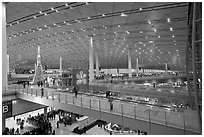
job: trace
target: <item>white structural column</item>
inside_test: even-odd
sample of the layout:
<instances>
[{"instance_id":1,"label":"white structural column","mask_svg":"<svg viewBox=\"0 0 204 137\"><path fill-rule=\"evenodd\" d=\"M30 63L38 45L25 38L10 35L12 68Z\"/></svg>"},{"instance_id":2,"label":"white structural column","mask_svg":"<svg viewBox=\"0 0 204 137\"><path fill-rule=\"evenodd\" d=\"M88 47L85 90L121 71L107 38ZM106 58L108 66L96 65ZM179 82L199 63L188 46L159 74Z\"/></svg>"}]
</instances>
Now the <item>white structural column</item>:
<instances>
[{"instance_id":1,"label":"white structural column","mask_svg":"<svg viewBox=\"0 0 204 137\"><path fill-rule=\"evenodd\" d=\"M167 75L168 68L167 63L165 63L165 72Z\"/></svg>"},{"instance_id":2,"label":"white structural column","mask_svg":"<svg viewBox=\"0 0 204 137\"><path fill-rule=\"evenodd\" d=\"M94 79L94 66L93 53L93 40L91 36L90 40L90 44L89 53L89 82L92 82Z\"/></svg>"},{"instance_id":3,"label":"white structural column","mask_svg":"<svg viewBox=\"0 0 204 137\"><path fill-rule=\"evenodd\" d=\"M98 78L99 74L99 62L97 53L95 53L96 61L96 75Z\"/></svg>"},{"instance_id":4,"label":"white structural column","mask_svg":"<svg viewBox=\"0 0 204 137\"><path fill-rule=\"evenodd\" d=\"M136 75L137 77L139 73L139 69L138 58L136 60Z\"/></svg>"},{"instance_id":5,"label":"white structural column","mask_svg":"<svg viewBox=\"0 0 204 137\"><path fill-rule=\"evenodd\" d=\"M9 54L7 54L7 72L9 75Z\"/></svg>"},{"instance_id":6,"label":"white structural column","mask_svg":"<svg viewBox=\"0 0 204 137\"><path fill-rule=\"evenodd\" d=\"M60 75L62 75L62 58L60 56Z\"/></svg>"},{"instance_id":7,"label":"white structural column","mask_svg":"<svg viewBox=\"0 0 204 137\"><path fill-rule=\"evenodd\" d=\"M47 120L47 107L44 107L44 115Z\"/></svg>"},{"instance_id":8,"label":"white structural column","mask_svg":"<svg viewBox=\"0 0 204 137\"><path fill-rule=\"evenodd\" d=\"M6 92L4 90L6 89L4 88L8 86L8 80L7 76L8 72L6 71L8 70L7 66L8 68L7 64L8 60L7 62L7 48L6 33L6 5L3 1L2 4L2 90L3 88L2 92Z\"/></svg>"},{"instance_id":9,"label":"white structural column","mask_svg":"<svg viewBox=\"0 0 204 137\"><path fill-rule=\"evenodd\" d=\"M130 51L128 49L128 70L129 78L132 78L132 69L131 60Z\"/></svg>"}]
</instances>

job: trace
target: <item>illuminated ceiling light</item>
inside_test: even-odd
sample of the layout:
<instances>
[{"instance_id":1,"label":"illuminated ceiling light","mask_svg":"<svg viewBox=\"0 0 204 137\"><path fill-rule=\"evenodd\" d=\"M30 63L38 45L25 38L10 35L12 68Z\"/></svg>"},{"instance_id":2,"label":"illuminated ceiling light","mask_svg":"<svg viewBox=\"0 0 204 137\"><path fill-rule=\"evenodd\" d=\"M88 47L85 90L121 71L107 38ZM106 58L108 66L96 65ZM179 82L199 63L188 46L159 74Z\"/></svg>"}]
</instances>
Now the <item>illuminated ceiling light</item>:
<instances>
[{"instance_id":1,"label":"illuminated ceiling light","mask_svg":"<svg viewBox=\"0 0 204 137\"><path fill-rule=\"evenodd\" d=\"M173 31L173 28L171 26L170 31Z\"/></svg>"},{"instance_id":2,"label":"illuminated ceiling light","mask_svg":"<svg viewBox=\"0 0 204 137\"><path fill-rule=\"evenodd\" d=\"M157 37L160 38L160 36Z\"/></svg>"},{"instance_id":3,"label":"illuminated ceiling light","mask_svg":"<svg viewBox=\"0 0 204 137\"><path fill-rule=\"evenodd\" d=\"M129 31L126 31L127 34L130 34Z\"/></svg>"},{"instance_id":4,"label":"illuminated ceiling light","mask_svg":"<svg viewBox=\"0 0 204 137\"><path fill-rule=\"evenodd\" d=\"M153 43L153 41L149 41L149 43Z\"/></svg>"},{"instance_id":5,"label":"illuminated ceiling light","mask_svg":"<svg viewBox=\"0 0 204 137\"><path fill-rule=\"evenodd\" d=\"M176 45L176 44L177 43L173 44Z\"/></svg>"},{"instance_id":6,"label":"illuminated ceiling light","mask_svg":"<svg viewBox=\"0 0 204 137\"><path fill-rule=\"evenodd\" d=\"M120 27L120 25L117 26Z\"/></svg>"},{"instance_id":7,"label":"illuminated ceiling light","mask_svg":"<svg viewBox=\"0 0 204 137\"><path fill-rule=\"evenodd\" d=\"M90 19L92 18L88 17L86 18Z\"/></svg>"},{"instance_id":8,"label":"illuminated ceiling light","mask_svg":"<svg viewBox=\"0 0 204 137\"><path fill-rule=\"evenodd\" d=\"M69 6L66 2L65 6Z\"/></svg>"},{"instance_id":9,"label":"illuminated ceiling light","mask_svg":"<svg viewBox=\"0 0 204 137\"><path fill-rule=\"evenodd\" d=\"M56 12L59 12L59 10L56 10Z\"/></svg>"},{"instance_id":10,"label":"illuminated ceiling light","mask_svg":"<svg viewBox=\"0 0 204 137\"><path fill-rule=\"evenodd\" d=\"M167 18L167 22L170 22L170 18Z\"/></svg>"},{"instance_id":11,"label":"illuminated ceiling light","mask_svg":"<svg viewBox=\"0 0 204 137\"><path fill-rule=\"evenodd\" d=\"M102 16L105 16L105 14L102 14Z\"/></svg>"},{"instance_id":12,"label":"illuminated ceiling light","mask_svg":"<svg viewBox=\"0 0 204 137\"><path fill-rule=\"evenodd\" d=\"M154 32L158 32L157 31L154 27Z\"/></svg>"},{"instance_id":13,"label":"illuminated ceiling light","mask_svg":"<svg viewBox=\"0 0 204 137\"><path fill-rule=\"evenodd\" d=\"M175 37L173 34L172 37Z\"/></svg>"},{"instance_id":14,"label":"illuminated ceiling light","mask_svg":"<svg viewBox=\"0 0 204 137\"><path fill-rule=\"evenodd\" d=\"M147 35L146 38L148 38Z\"/></svg>"},{"instance_id":15,"label":"illuminated ceiling light","mask_svg":"<svg viewBox=\"0 0 204 137\"><path fill-rule=\"evenodd\" d=\"M149 24L151 24L151 21L148 21Z\"/></svg>"},{"instance_id":16,"label":"illuminated ceiling light","mask_svg":"<svg viewBox=\"0 0 204 137\"><path fill-rule=\"evenodd\" d=\"M143 31L140 31L140 33L143 33Z\"/></svg>"},{"instance_id":17,"label":"illuminated ceiling light","mask_svg":"<svg viewBox=\"0 0 204 137\"><path fill-rule=\"evenodd\" d=\"M120 16L124 17L128 15L122 12Z\"/></svg>"},{"instance_id":18,"label":"illuminated ceiling light","mask_svg":"<svg viewBox=\"0 0 204 137\"><path fill-rule=\"evenodd\" d=\"M143 8L139 8L140 12L142 9Z\"/></svg>"},{"instance_id":19,"label":"illuminated ceiling light","mask_svg":"<svg viewBox=\"0 0 204 137\"><path fill-rule=\"evenodd\" d=\"M45 17L47 14L48 13L44 13Z\"/></svg>"},{"instance_id":20,"label":"illuminated ceiling light","mask_svg":"<svg viewBox=\"0 0 204 137\"><path fill-rule=\"evenodd\" d=\"M41 14L42 14L42 11L38 12Z\"/></svg>"},{"instance_id":21,"label":"illuminated ceiling light","mask_svg":"<svg viewBox=\"0 0 204 137\"><path fill-rule=\"evenodd\" d=\"M36 19L36 16L32 17L35 19Z\"/></svg>"},{"instance_id":22,"label":"illuminated ceiling light","mask_svg":"<svg viewBox=\"0 0 204 137\"><path fill-rule=\"evenodd\" d=\"M51 10L54 10L54 8L51 8Z\"/></svg>"},{"instance_id":23,"label":"illuminated ceiling light","mask_svg":"<svg viewBox=\"0 0 204 137\"><path fill-rule=\"evenodd\" d=\"M86 5L89 5L88 1L87 3L86 1Z\"/></svg>"}]
</instances>

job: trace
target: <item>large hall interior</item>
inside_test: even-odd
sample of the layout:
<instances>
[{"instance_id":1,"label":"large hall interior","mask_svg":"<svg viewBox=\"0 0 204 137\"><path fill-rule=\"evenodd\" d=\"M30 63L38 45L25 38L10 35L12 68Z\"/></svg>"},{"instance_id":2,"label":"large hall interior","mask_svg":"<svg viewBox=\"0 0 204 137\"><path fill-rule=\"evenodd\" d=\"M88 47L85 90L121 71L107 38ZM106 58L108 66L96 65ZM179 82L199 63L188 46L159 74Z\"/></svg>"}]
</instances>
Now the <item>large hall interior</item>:
<instances>
[{"instance_id":1,"label":"large hall interior","mask_svg":"<svg viewBox=\"0 0 204 137\"><path fill-rule=\"evenodd\" d=\"M2 123L2 135L202 135L202 2L152 2L127 2L123 1L101 2L59 2L2 2Z\"/></svg>"}]
</instances>

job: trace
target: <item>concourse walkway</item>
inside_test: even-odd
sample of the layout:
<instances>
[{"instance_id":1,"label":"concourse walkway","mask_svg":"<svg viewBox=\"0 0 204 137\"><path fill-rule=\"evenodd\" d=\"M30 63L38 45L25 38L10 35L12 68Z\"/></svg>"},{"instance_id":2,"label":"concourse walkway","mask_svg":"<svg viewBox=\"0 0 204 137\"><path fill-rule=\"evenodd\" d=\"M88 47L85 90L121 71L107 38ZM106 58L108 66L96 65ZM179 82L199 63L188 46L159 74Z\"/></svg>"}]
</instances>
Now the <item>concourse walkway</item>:
<instances>
[{"instance_id":1,"label":"concourse walkway","mask_svg":"<svg viewBox=\"0 0 204 137\"><path fill-rule=\"evenodd\" d=\"M94 118L103 120L118 124L127 126L134 129L140 129L148 132L148 134L192 134L198 134L198 120L196 116L196 112L191 110L187 110L183 112L179 112L169 111L162 108L150 107L142 105L129 102L123 102L116 100L112 100L113 108L111 111L110 107L110 103L108 99L101 97L94 96L87 94L88 95L83 94L79 94L76 99L73 93L64 93L60 92L55 89L47 88L43 87L45 92L42 95L41 87L33 86L31 88L29 87L24 89L20 88L13 88L10 90L17 92L17 98L23 99L29 101L36 103L53 107L60 109L71 111L75 113L86 115Z\"/></svg>"}]
</instances>

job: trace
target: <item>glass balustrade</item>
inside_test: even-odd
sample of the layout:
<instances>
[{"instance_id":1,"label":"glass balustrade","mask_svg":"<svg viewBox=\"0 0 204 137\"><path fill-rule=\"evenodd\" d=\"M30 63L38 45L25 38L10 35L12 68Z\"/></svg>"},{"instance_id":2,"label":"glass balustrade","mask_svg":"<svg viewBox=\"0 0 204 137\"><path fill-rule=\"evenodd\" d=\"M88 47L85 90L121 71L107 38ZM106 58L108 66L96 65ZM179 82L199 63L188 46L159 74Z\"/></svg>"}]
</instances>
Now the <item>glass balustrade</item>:
<instances>
[{"instance_id":1,"label":"glass balustrade","mask_svg":"<svg viewBox=\"0 0 204 137\"><path fill-rule=\"evenodd\" d=\"M30 95L42 98L56 101L60 102L74 105L92 109L108 113L110 113L123 116L141 120L154 123L160 124L172 127L174 127L182 129L195 131L199 131L198 121L197 116L195 111L191 110L184 110L184 112L178 112L166 110L162 108L156 107L152 107L139 104L137 104L129 102L122 102L117 100L113 100L112 103L113 107L111 110L111 102L106 98L99 97L93 96L88 96L83 94L79 94L76 98L73 93L63 93L52 89L44 88L43 93L44 91L43 95L41 88L25 88L25 89L21 87L10 87L5 89L4 93L15 92L27 95Z\"/></svg>"}]
</instances>

